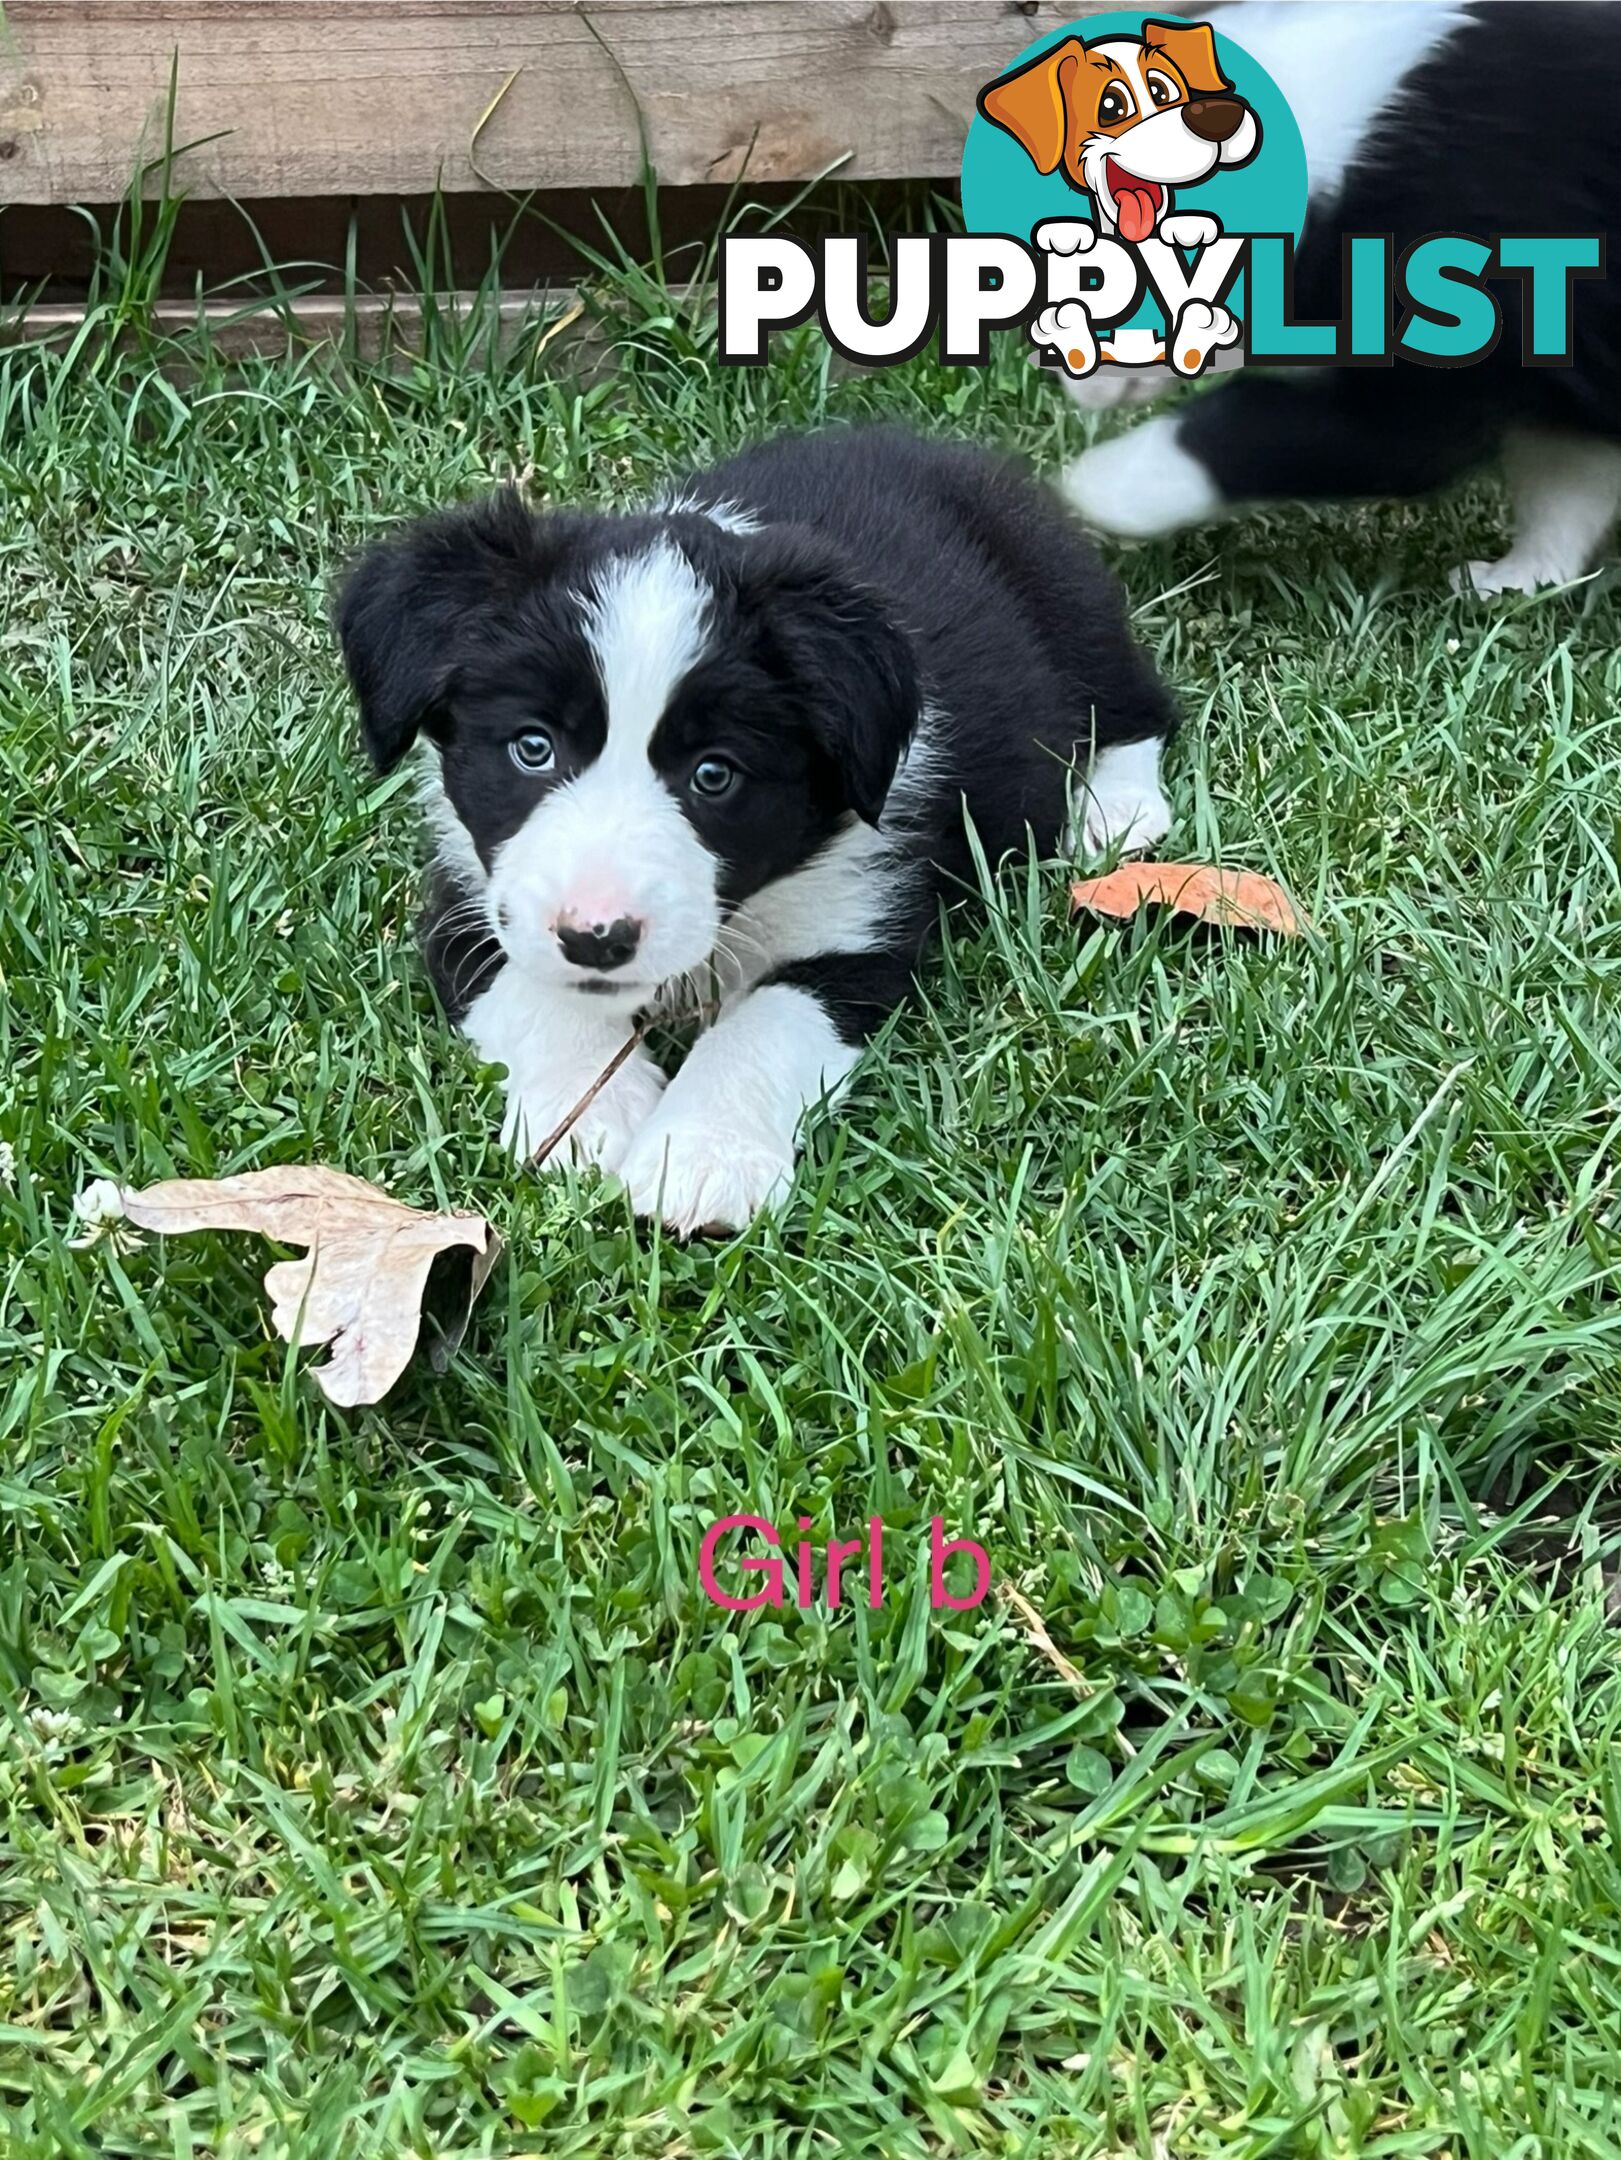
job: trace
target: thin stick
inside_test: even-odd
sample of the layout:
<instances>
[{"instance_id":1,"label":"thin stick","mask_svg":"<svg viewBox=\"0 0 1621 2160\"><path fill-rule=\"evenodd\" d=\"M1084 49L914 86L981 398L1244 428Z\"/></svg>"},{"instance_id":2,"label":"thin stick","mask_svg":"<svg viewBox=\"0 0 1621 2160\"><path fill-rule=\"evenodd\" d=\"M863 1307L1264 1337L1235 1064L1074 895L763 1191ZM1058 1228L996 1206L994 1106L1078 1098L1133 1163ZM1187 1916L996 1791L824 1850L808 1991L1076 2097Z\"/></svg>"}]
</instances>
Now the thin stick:
<instances>
[{"instance_id":1,"label":"thin stick","mask_svg":"<svg viewBox=\"0 0 1621 2160\"><path fill-rule=\"evenodd\" d=\"M646 1028L639 1023L584 1093L529 1159L530 1168L539 1167L560 1143L598 1095L645 1039Z\"/></svg>"}]
</instances>

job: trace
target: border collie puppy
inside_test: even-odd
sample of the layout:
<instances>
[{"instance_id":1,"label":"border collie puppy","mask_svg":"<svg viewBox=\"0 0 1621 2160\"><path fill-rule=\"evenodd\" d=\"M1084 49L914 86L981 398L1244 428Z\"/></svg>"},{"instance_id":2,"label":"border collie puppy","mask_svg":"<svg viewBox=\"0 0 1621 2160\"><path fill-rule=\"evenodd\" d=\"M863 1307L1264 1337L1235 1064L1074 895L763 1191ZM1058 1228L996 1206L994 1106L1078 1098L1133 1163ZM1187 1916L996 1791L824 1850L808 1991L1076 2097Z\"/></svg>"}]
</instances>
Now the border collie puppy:
<instances>
[{"instance_id":1,"label":"border collie puppy","mask_svg":"<svg viewBox=\"0 0 1621 2160\"><path fill-rule=\"evenodd\" d=\"M1397 251L1429 233L1502 234L1621 231L1621 7L1503 0L1472 6L1251 0L1208 14L1273 76L1301 126L1311 183L1307 222L1294 267L1297 317L1336 320L1341 310L1341 235L1354 232L1394 234ZM1134 538L1169 532L1259 500L1418 496L1501 452L1515 512L1514 542L1500 562L1472 561L1452 576L1458 591L1524 591L1582 576L1621 510L1621 292L1614 268L1573 286L1576 356L1572 366L1522 366L1520 317L1528 297L1516 278L1492 281L1503 324L1494 352L1468 367L1334 367L1235 380L1082 455L1066 475L1066 493L1091 525ZM1157 371L1139 386L1119 377L1074 385L1077 401L1095 407L1156 395L1175 379Z\"/></svg>"},{"instance_id":2,"label":"border collie puppy","mask_svg":"<svg viewBox=\"0 0 1621 2160\"><path fill-rule=\"evenodd\" d=\"M1170 822L1158 770L1174 716L1166 691L1130 636L1120 593L1054 497L996 458L882 429L789 438L749 451L639 514L534 513L512 492L428 518L361 558L339 596L337 624L372 760L386 773L421 733L431 745L428 804L439 843L424 928L427 960L443 1005L484 1057L507 1068L506 1137L528 1157L587 1091L645 1013L717 1009L671 1082L640 1045L595 1097L558 1152L619 1174L638 1209L679 1230L741 1226L789 1185L802 1113L845 1080L865 1043L906 993L941 898L972 879L964 806L988 858L1059 842L1075 777L1076 836L1092 851L1153 844Z\"/></svg>"}]
</instances>

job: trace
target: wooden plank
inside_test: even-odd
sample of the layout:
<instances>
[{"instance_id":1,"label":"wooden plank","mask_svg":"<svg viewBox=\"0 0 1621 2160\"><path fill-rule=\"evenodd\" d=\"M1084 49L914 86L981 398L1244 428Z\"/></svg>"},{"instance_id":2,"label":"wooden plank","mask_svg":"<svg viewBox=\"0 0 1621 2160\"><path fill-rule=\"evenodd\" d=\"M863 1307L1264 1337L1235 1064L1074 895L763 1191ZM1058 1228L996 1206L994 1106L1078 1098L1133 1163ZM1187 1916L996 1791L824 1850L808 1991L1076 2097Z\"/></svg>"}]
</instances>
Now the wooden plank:
<instances>
[{"instance_id":1,"label":"wooden plank","mask_svg":"<svg viewBox=\"0 0 1621 2160\"><path fill-rule=\"evenodd\" d=\"M175 207L162 269L164 296L188 300L202 287L246 295L262 288L266 259L285 267L287 283L332 292L413 289L418 281L406 234L435 235L437 288L478 286L491 269L492 238L501 240L500 277L518 292L579 279L586 266L575 242L601 243L604 217L635 260L646 260L650 245L643 196L633 189L549 191L536 205L544 214L515 217L507 197L475 193L453 195L183 200ZM0 299L78 300L90 289L112 212L103 208L96 224L70 206L13 204L0 211ZM721 186L660 190L658 219L672 276L691 273L711 240L730 191ZM911 183L874 181L862 189L876 225L903 230L911 220ZM788 213L783 230L814 234L826 229L826 191L812 188L808 214ZM798 186L781 183L750 191L757 201L774 202L785 214Z\"/></svg>"},{"instance_id":2,"label":"wooden plank","mask_svg":"<svg viewBox=\"0 0 1621 2160\"><path fill-rule=\"evenodd\" d=\"M282 309L266 303L252 309L239 302L162 300L153 305L148 324L153 335L183 340L203 325L214 349L228 359L277 354L299 347L327 345L349 348L368 361L390 351L410 354L422 341L423 307L416 296L369 294L348 298L306 293ZM469 293L449 293L435 303L440 317L492 326L503 350L519 335L533 336L540 348L578 370L584 349L600 350L600 332L572 289L558 286L545 294L503 292L492 302ZM0 317L0 343L69 344L85 322L85 309L73 303L51 303L8 312Z\"/></svg>"},{"instance_id":3,"label":"wooden plank","mask_svg":"<svg viewBox=\"0 0 1621 2160\"><path fill-rule=\"evenodd\" d=\"M659 178L667 184L808 178L836 164L849 177L955 177L976 91L1034 36L1089 11L1085 0L6 0L0 51L0 202L116 201L140 161L160 154L172 57L178 62L177 143L200 143L179 161L176 183L192 194L249 197L608 187L635 182L640 108Z\"/></svg>"}]
</instances>

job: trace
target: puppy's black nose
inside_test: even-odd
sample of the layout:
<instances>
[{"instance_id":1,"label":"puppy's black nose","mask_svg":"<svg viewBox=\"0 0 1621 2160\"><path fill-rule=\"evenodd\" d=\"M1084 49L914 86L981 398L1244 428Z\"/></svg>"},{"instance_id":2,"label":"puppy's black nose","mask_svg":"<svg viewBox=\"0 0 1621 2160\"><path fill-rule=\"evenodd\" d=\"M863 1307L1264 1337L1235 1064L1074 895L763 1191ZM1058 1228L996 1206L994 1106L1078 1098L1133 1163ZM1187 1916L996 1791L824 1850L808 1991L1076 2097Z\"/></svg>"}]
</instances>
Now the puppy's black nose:
<instances>
[{"instance_id":1,"label":"puppy's black nose","mask_svg":"<svg viewBox=\"0 0 1621 2160\"><path fill-rule=\"evenodd\" d=\"M1240 99L1225 97L1209 97L1190 101L1184 109L1184 120L1191 132L1201 140L1220 144L1230 138L1241 125L1246 108Z\"/></svg>"},{"instance_id":2,"label":"puppy's black nose","mask_svg":"<svg viewBox=\"0 0 1621 2160\"><path fill-rule=\"evenodd\" d=\"M638 948L643 925L635 918L622 917L606 927L599 925L584 927L561 925L557 931L558 944L565 958L574 966L599 971L612 971L627 964Z\"/></svg>"}]
</instances>

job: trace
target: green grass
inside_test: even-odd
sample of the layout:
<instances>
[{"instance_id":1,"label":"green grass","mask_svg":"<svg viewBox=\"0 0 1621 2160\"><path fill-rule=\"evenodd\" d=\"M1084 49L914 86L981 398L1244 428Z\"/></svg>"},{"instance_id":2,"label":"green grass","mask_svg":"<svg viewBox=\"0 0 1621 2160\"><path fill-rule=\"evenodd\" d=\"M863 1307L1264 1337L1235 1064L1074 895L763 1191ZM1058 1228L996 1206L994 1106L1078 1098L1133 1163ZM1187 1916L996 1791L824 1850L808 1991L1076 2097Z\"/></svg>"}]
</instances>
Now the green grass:
<instances>
[{"instance_id":1,"label":"green grass","mask_svg":"<svg viewBox=\"0 0 1621 2160\"><path fill-rule=\"evenodd\" d=\"M655 289L621 278L621 370L583 395L530 340L498 367L443 324L424 362L395 376L293 360L239 368L132 347L0 362L0 1160L0 2151L34 2156L901 2156L1621 2154L1621 1670L1605 1605L1617 1510L1621 623L1608 591L1486 606L1449 599L1443 568L1495 540L1491 491L1424 508L1280 513L1121 558L1140 622L1190 715L1171 774L1179 852L1280 874L1319 926L1295 946L1067 921L1060 869L1005 870L989 920L965 914L839 1121L818 1126L787 1213L728 1244L673 1245L634 1221L611 1186L514 1178L493 1142L499 1088L436 1019L412 947L412 793L362 771L323 618L329 574L351 545L411 510L522 472L544 500L617 501L761 428L874 412L1022 447L1053 469L1083 429L1020 361L834 381L810 332L761 373L724 373ZM90 1178L213 1174L312 1157L495 1220L510 1250L447 1377L415 1371L381 1411L335 1414L267 1328L262 1249L242 1238L73 1250L72 1199ZM891 1561L883 1609L727 1616L697 1594L702 1529L737 1509L844 1535L881 1513ZM935 1613L917 1554L931 1515L984 1537L1012 1603Z\"/></svg>"}]
</instances>

